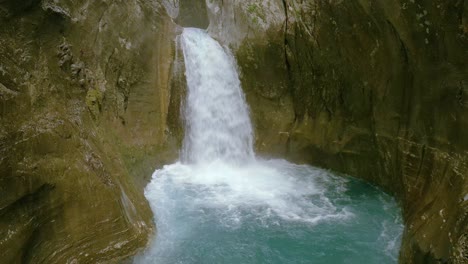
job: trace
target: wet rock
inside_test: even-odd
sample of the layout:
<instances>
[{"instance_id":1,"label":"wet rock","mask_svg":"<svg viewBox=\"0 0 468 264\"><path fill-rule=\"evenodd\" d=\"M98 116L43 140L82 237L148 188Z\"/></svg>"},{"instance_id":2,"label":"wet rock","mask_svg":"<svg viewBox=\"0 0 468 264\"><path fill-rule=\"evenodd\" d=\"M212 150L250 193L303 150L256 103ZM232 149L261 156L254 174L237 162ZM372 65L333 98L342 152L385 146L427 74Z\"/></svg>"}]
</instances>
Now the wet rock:
<instances>
[{"instance_id":1,"label":"wet rock","mask_svg":"<svg viewBox=\"0 0 468 264\"><path fill-rule=\"evenodd\" d=\"M143 195L142 186L156 165L176 157L176 151L167 146L168 136L165 132L167 119L170 70L175 26L158 1L60 1L0 1L0 149L0 249L4 263L81 263L116 262L142 249L155 231L150 208Z\"/></svg>"},{"instance_id":2,"label":"wet rock","mask_svg":"<svg viewBox=\"0 0 468 264\"><path fill-rule=\"evenodd\" d=\"M258 151L267 155L285 156L297 162L306 162L347 173L379 185L396 196L402 203L406 225L400 259L401 263L432 263L443 262L464 263L467 249L463 239L467 233L468 203L461 202L468 192L468 138L463 133L464 127L468 127L468 109L463 105L468 68L466 61L466 6L463 2L423 1L284 1L237 1L227 2L212 1L209 30L213 36L234 49L242 75L242 81L251 110L256 129ZM252 19L255 15L260 23L256 25Z\"/></svg>"}]
</instances>

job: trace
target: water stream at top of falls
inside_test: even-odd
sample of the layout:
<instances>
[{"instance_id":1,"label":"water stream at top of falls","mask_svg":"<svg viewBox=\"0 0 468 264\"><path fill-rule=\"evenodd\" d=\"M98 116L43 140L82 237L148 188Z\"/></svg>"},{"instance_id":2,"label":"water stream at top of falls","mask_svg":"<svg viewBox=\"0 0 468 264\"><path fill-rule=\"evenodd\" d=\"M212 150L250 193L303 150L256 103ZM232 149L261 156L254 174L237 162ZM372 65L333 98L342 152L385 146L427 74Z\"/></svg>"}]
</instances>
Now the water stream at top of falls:
<instances>
[{"instance_id":1,"label":"water stream at top of falls","mask_svg":"<svg viewBox=\"0 0 468 264\"><path fill-rule=\"evenodd\" d=\"M241 87L234 58L227 49L214 40L202 29L185 28L180 39L184 56L188 91L183 111L185 120L185 135L180 161L155 171L152 180L145 189L145 194L154 212L158 232L148 249L134 259L134 263L356 263L396 263L403 228L400 210L392 198L374 187L356 179L334 175L328 171L305 165L296 165L283 160L266 160L255 156L253 149L253 135L248 108Z\"/></svg>"}]
</instances>

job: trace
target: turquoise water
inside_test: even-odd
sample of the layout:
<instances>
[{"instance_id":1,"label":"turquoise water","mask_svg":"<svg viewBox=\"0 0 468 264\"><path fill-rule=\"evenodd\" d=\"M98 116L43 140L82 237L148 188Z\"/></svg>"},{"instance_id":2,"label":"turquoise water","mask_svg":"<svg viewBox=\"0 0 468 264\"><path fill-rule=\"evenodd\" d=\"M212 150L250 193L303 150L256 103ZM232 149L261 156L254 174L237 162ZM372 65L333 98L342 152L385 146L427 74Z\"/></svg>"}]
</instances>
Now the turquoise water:
<instances>
[{"instance_id":1,"label":"turquoise water","mask_svg":"<svg viewBox=\"0 0 468 264\"><path fill-rule=\"evenodd\" d=\"M181 162L166 166L154 173L152 180L145 190L145 194L153 210L158 233L145 253L135 258L135 263L199 263L203 264L216 263L236 264L259 263L385 263L396 263L403 228L398 207L392 198L375 188L355 179L336 176L327 171L308 166L291 164L283 160L262 160L255 156L253 148L253 131L249 115L249 110L242 92L234 58L227 48L223 47L203 30L186 28L176 42L182 47L187 81L187 97L182 112L184 116L185 132L181 154Z\"/></svg>"},{"instance_id":2,"label":"turquoise water","mask_svg":"<svg viewBox=\"0 0 468 264\"><path fill-rule=\"evenodd\" d=\"M327 171L309 166L291 164L283 160L255 161L251 164L234 166L219 162L201 166L187 165L177 163L156 171L145 193L156 215L155 219L159 232L146 252L135 259L135 263L353 263L397 263L400 241L403 228L400 209L392 198L373 186L349 177L339 177Z\"/></svg>"}]
</instances>

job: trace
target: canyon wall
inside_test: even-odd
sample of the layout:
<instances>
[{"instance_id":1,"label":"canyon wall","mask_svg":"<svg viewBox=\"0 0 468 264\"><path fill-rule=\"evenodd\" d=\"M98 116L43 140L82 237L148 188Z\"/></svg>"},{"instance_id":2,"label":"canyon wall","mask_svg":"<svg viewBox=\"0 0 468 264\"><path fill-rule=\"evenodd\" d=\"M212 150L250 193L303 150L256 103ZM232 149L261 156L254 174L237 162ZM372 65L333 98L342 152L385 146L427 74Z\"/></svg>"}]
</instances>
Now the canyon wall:
<instances>
[{"instance_id":1,"label":"canyon wall","mask_svg":"<svg viewBox=\"0 0 468 264\"><path fill-rule=\"evenodd\" d=\"M209 29L213 36L235 51L242 76L242 80L256 129L256 145L260 154L284 157L297 162L309 163L365 179L396 195L402 206L406 226L400 258L401 263L465 263L468 259L468 138L465 131L468 127L468 16L468 4L463 1L314 1L282 0L263 1L249 0L245 1L207 1L211 23Z\"/></svg>"},{"instance_id":2,"label":"canyon wall","mask_svg":"<svg viewBox=\"0 0 468 264\"><path fill-rule=\"evenodd\" d=\"M169 80L174 50L173 43L176 27L162 5L156 1L122 0L109 1L33 0L24 1L0 0L0 250L3 263L82 263L115 262L146 246L149 237L155 233L152 214L142 189L155 167L178 157L167 127L170 91Z\"/></svg>"}]
</instances>

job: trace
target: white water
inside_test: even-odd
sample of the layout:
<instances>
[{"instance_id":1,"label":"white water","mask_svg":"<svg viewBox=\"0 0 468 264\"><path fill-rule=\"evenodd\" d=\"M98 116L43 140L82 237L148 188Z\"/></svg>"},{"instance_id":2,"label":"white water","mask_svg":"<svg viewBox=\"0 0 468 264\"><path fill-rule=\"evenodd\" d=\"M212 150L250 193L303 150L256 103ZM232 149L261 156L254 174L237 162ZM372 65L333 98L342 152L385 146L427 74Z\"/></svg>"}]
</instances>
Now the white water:
<instances>
[{"instance_id":1,"label":"white water","mask_svg":"<svg viewBox=\"0 0 468 264\"><path fill-rule=\"evenodd\" d=\"M308 263L306 258L315 257L315 263L329 263L342 260L340 254L350 263L373 259L379 263L393 263L381 258L359 253L354 260L349 257L354 251L348 252L346 248L329 253L323 251L342 240L342 231L335 232L333 228L355 229L360 241L354 250L360 251L359 246L366 248L380 245L382 255L386 254L393 260L399 246L398 233L387 235L380 230L398 230L395 225L383 226L380 218L362 217L355 207L360 205L345 193L351 181L309 166L295 165L282 160L267 161L255 158L253 150L253 136L249 113L241 88L234 60L230 53L209 36L206 32L198 29L185 29L181 37L184 54L188 92L184 110L186 130L180 162L165 166L153 174L153 179L144 192L155 214L158 231L156 239L145 253L135 259L135 263ZM357 223L364 222L375 234L375 239L371 234L368 242L358 227L350 226L354 218ZM283 245L277 251L271 240L278 238ZM306 245L306 253L293 253ZM314 227L322 223L328 224L318 229ZM393 203L382 198L391 208ZM289 233L285 238L281 232ZM351 240L355 239L350 231Z\"/></svg>"},{"instance_id":2,"label":"white water","mask_svg":"<svg viewBox=\"0 0 468 264\"><path fill-rule=\"evenodd\" d=\"M253 159L253 137L248 108L245 102L235 64L233 56L201 29L186 28L183 33L181 38L185 61L188 92L185 110L186 131L182 154L183 161L197 164L220 160L232 162L243 162Z\"/></svg>"}]
</instances>

